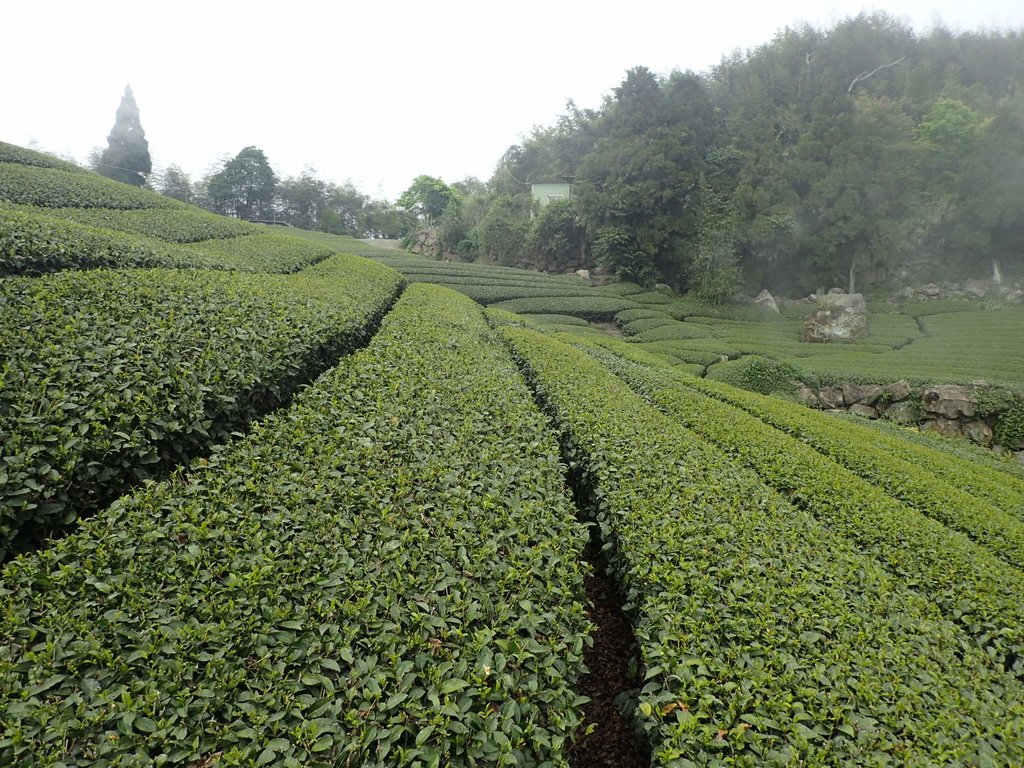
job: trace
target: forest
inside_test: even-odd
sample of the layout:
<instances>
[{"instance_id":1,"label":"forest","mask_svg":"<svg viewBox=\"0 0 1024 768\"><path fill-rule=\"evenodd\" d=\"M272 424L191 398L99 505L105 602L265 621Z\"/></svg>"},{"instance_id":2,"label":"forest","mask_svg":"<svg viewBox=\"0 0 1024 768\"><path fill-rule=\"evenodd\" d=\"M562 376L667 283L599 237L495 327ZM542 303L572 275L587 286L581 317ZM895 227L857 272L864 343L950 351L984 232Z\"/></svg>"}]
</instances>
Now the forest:
<instances>
[{"instance_id":1,"label":"forest","mask_svg":"<svg viewBox=\"0 0 1024 768\"><path fill-rule=\"evenodd\" d=\"M488 182L470 179L450 184L421 175L398 202L400 208L418 214L419 225L434 228L431 255L557 271L599 267L619 277L647 284L660 282L714 301L763 288L794 295L829 286L857 289L918 281L1016 276L1024 267L1024 39L1019 32L954 32L939 27L923 35L888 15L877 13L848 18L829 29L789 26L759 48L730 55L709 71L657 74L642 66L633 67L595 110L570 103L553 125L539 126L503 154ZM532 183L571 182L571 198L540 206L531 197Z\"/></svg>"}]
</instances>

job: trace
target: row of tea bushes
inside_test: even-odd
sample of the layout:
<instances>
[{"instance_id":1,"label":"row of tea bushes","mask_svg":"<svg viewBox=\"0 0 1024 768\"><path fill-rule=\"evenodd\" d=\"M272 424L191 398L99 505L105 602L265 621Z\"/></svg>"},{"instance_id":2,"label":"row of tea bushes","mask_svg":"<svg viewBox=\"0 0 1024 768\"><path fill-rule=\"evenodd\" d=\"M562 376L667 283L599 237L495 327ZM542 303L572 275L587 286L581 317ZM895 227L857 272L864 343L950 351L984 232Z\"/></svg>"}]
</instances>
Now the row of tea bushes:
<instances>
[{"instance_id":1,"label":"row of tea bushes","mask_svg":"<svg viewBox=\"0 0 1024 768\"><path fill-rule=\"evenodd\" d=\"M635 712L654 745L655 765L667 766L1015 764L1024 760L1024 687L932 604L805 510L794 507L674 420L654 410L598 362L558 340L521 328L501 329L521 358L541 400L548 406L590 498L634 620L646 681Z\"/></svg>"},{"instance_id":2,"label":"row of tea bushes","mask_svg":"<svg viewBox=\"0 0 1024 768\"><path fill-rule=\"evenodd\" d=\"M616 314L626 309L634 308L639 305L625 298L595 293L584 296L558 296L523 298L501 301L492 305L497 309L523 314L566 314L593 321L612 321Z\"/></svg>"},{"instance_id":3,"label":"row of tea bushes","mask_svg":"<svg viewBox=\"0 0 1024 768\"><path fill-rule=\"evenodd\" d=\"M215 214L190 206L176 209L153 208L128 210L100 207L62 208L46 211L51 215L84 224L141 235L175 243L188 243L262 233L264 228L251 223Z\"/></svg>"},{"instance_id":4,"label":"row of tea bushes","mask_svg":"<svg viewBox=\"0 0 1024 768\"><path fill-rule=\"evenodd\" d=\"M762 422L751 414L687 387L688 378L658 365L643 365L609 354L602 345L588 344L584 347L651 403L756 472L762 481L787 498L795 506L808 510L838 534L846 537L893 573L939 605L945 616L957 623L1005 667L1024 677L1024 575L963 535L902 504L800 440Z\"/></svg>"},{"instance_id":5,"label":"row of tea bushes","mask_svg":"<svg viewBox=\"0 0 1024 768\"><path fill-rule=\"evenodd\" d=\"M154 192L111 180L91 172L25 165L17 163L0 162L0 202L51 208L80 207L95 207L121 209L161 208L166 209L188 209L185 204Z\"/></svg>"},{"instance_id":6,"label":"row of tea bushes","mask_svg":"<svg viewBox=\"0 0 1024 768\"><path fill-rule=\"evenodd\" d=\"M181 463L289 399L296 388L334 363L339 355L364 344L400 287L400 275L385 267L356 257L335 256L311 275L253 275L202 271L134 270L68 272L0 280L0 434L4 435L0 472L0 558L16 535L44 526L67 524L81 512L109 502L126 484Z\"/></svg>"},{"instance_id":7,"label":"row of tea bushes","mask_svg":"<svg viewBox=\"0 0 1024 768\"><path fill-rule=\"evenodd\" d=\"M567 766L567 744L581 723L581 698L574 692L589 627L584 608L582 551L586 538L564 486L557 445L509 355L488 330L479 308L456 293L416 285L406 291L369 347L345 359L304 392L290 409L272 415L247 437L214 452L206 467L124 498L52 548L10 561L0 579L0 765L434 766Z\"/></svg>"},{"instance_id":8,"label":"row of tea bushes","mask_svg":"<svg viewBox=\"0 0 1024 768\"><path fill-rule=\"evenodd\" d=\"M296 238L263 232L257 227L221 217L187 211L152 210L127 212L107 211L95 218L97 226L55 217L66 212L26 207L18 208L0 208L0 275L33 275L68 269L161 267L222 269L279 273L294 272L330 257L333 253L331 249ZM166 223L178 222L186 229L194 226L193 233L215 237L185 246L169 231L153 231L149 235L131 234L121 218L136 213L161 217L171 214Z\"/></svg>"},{"instance_id":9,"label":"row of tea bushes","mask_svg":"<svg viewBox=\"0 0 1024 768\"><path fill-rule=\"evenodd\" d=\"M0 163L8 163L47 168L53 168L68 171L85 173L85 170L74 164L48 154L0 141Z\"/></svg>"},{"instance_id":10,"label":"row of tea bushes","mask_svg":"<svg viewBox=\"0 0 1024 768\"><path fill-rule=\"evenodd\" d=\"M968 535L1017 567L1024 566L1024 498L1020 480L979 464L960 461L941 452L882 435L868 427L839 420L796 404L704 379L688 382L692 387L744 409L771 425L798 438L906 504Z\"/></svg>"},{"instance_id":11,"label":"row of tea bushes","mask_svg":"<svg viewBox=\"0 0 1024 768\"><path fill-rule=\"evenodd\" d=\"M31 275L67 269L177 267L213 267L211 260L202 252L154 239L76 223L55 218L48 212L30 208L18 209L0 207L0 275Z\"/></svg>"}]
</instances>

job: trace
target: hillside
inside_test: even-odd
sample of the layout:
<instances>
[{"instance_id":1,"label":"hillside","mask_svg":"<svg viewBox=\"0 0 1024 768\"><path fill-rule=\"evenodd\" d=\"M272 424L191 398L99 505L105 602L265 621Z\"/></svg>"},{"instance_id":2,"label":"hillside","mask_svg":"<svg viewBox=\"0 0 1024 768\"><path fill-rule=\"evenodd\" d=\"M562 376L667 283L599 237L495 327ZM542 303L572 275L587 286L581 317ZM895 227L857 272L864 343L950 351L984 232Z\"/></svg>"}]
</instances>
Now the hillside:
<instances>
[{"instance_id":1,"label":"hillside","mask_svg":"<svg viewBox=\"0 0 1024 768\"><path fill-rule=\"evenodd\" d=\"M0 527L6 558L0 579L0 765L519 765L1016 765L1024 761L1024 476L987 454L932 445L715 381L723 350L842 373L842 350L795 355L791 318L701 316L679 300L626 283L594 287L576 278L436 262L382 251L355 241L293 239L193 209L0 144ZM871 374L930 379L931 346L907 364L900 353L953 326L919 324L905 308L873 317L874 337L849 354L878 360ZM976 362L1018 387L1016 368L1000 369L980 350ZM617 657L605 625L615 614L624 616ZM336 244L378 259L333 253Z\"/></svg>"}]
</instances>

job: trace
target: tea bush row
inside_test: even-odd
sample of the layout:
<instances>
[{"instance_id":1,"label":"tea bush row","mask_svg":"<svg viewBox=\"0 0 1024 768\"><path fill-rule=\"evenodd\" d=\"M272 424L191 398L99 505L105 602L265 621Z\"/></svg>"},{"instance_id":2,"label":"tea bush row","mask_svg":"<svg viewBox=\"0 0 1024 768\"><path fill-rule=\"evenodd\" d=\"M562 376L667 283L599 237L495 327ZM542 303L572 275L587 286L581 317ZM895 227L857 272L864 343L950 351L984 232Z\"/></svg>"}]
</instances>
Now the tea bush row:
<instances>
[{"instance_id":1,"label":"tea bush row","mask_svg":"<svg viewBox=\"0 0 1024 768\"><path fill-rule=\"evenodd\" d=\"M492 304L495 308L523 314L569 314L586 320L603 321L612 321L618 312L639 306L628 299L601 295L587 295L585 296L557 296L522 298L503 301Z\"/></svg>"},{"instance_id":2,"label":"tea bush row","mask_svg":"<svg viewBox=\"0 0 1024 768\"><path fill-rule=\"evenodd\" d=\"M834 532L850 539L894 574L940 605L945 616L961 625L989 653L1020 677L1024 676L1024 575L964 536L902 504L800 440L762 422L758 417L688 387L688 378L661 367L644 365L607 353L605 344L584 347L652 404L756 472L762 481L786 497L793 505L813 513Z\"/></svg>"},{"instance_id":3,"label":"tea bush row","mask_svg":"<svg viewBox=\"0 0 1024 768\"><path fill-rule=\"evenodd\" d=\"M61 208L47 212L54 216L89 225L136 234L176 243L191 243L214 239L238 237L244 235L266 234L264 228L247 222L214 214L192 207L176 209L151 209L119 210L101 207ZM310 249L327 250L317 246L307 245Z\"/></svg>"},{"instance_id":4,"label":"tea bush row","mask_svg":"<svg viewBox=\"0 0 1024 768\"><path fill-rule=\"evenodd\" d=\"M55 765L384 766L567 766L568 745L581 722L581 698L575 691L589 626L584 609L582 549L587 538L568 497L556 444L515 366L470 300L434 287L411 286L368 348L350 356L301 394L293 407L270 417L246 438L213 453L207 466L125 497L53 548L11 561L0 580L0 705L5 726L0 737L0 763L12 766Z\"/></svg>"},{"instance_id":5,"label":"tea bush row","mask_svg":"<svg viewBox=\"0 0 1024 768\"><path fill-rule=\"evenodd\" d=\"M105 267L141 268L146 267L202 267L211 265L203 253L161 241L57 219L36 209L19 210L0 207L0 275L36 274L67 269L87 269Z\"/></svg>"},{"instance_id":6,"label":"tea bush row","mask_svg":"<svg viewBox=\"0 0 1024 768\"><path fill-rule=\"evenodd\" d=\"M883 435L867 427L838 420L796 404L737 389L704 378L689 382L693 388L740 407L767 423L799 439L848 468L859 476L882 488L891 496L981 543L1009 563L1019 567L1024 566L1024 499L1016 482L1002 473L977 464L968 464L946 454Z\"/></svg>"},{"instance_id":7,"label":"tea bush row","mask_svg":"<svg viewBox=\"0 0 1024 768\"><path fill-rule=\"evenodd\" d=\"M84 173L85 170L74 164L47 154L4 142L0 142L0 163L6 163L48 168L54 168L67 171Z\"/></svg>"},{"instance_id":8,"label":"tea bush row","mask_svg":"<svg viewBox=\"0 0 1024 768\"><path fill-rule=\"evenodd\" d=\"M596 361L558 341L522 328L502 328L560 429L573 466L589 496L634 622L645 682L636 705L637 718L653 744L655 766L853 765L1010 764L1024 760L1024 687L927 600L805 510L793 507L744 469L673 420L649 406Z\"/></svg>"},{"instance_id":9,"label":"tea bush row","mask_svg":"<svg viewBox=\"0 0 1024 768\"><path fill-rule=\"evenodd\" d=\"M391 269L353 257L335 257L318 274L289 276L245 275L225 272L148 270L70 272L0 280L0 432L5 436L0 466L0 558L15 536L43 526L63 525L122 491L124 484L176 465L288 399L295 388L363 342L399 288L400 276Z\"/></svg>"},{"instance_id":10,"label":"tea bush row","mask_svg":"<svg viewBox=\"0 0 1024 768\"><path fill-rule=\"evenodd\" d=\"M89 207L125 209L155 208L172 209L184 209L189 207L175 200L150 191L107 179L97 174L80 170L66 170L62 168L40 167L0 162L0 202L28 205L48 208Z\"/></svg>"}]
</instances>

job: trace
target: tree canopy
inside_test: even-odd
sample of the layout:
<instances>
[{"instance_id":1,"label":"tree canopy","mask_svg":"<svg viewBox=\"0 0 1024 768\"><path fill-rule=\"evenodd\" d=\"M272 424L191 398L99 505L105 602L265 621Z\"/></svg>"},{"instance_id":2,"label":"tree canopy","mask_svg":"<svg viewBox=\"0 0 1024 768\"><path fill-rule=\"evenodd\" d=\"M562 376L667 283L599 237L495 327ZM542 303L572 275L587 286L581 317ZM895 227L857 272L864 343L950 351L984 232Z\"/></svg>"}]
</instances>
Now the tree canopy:
<instances>
[{"instance_id":1,"label":"tree canopy","mask_svg":"<svg viewBox=\"0 0 1024 768\"><path fill-rule=\"evenodd\" d=\"M145 184L147 175L152 172L152 163L145 134L140 122L139 111L130 85L127 85L116 113L114 126L107 138L108 145L95 162L97 172L112 179L137 186Z\"/></svg>"}]
</instances>

